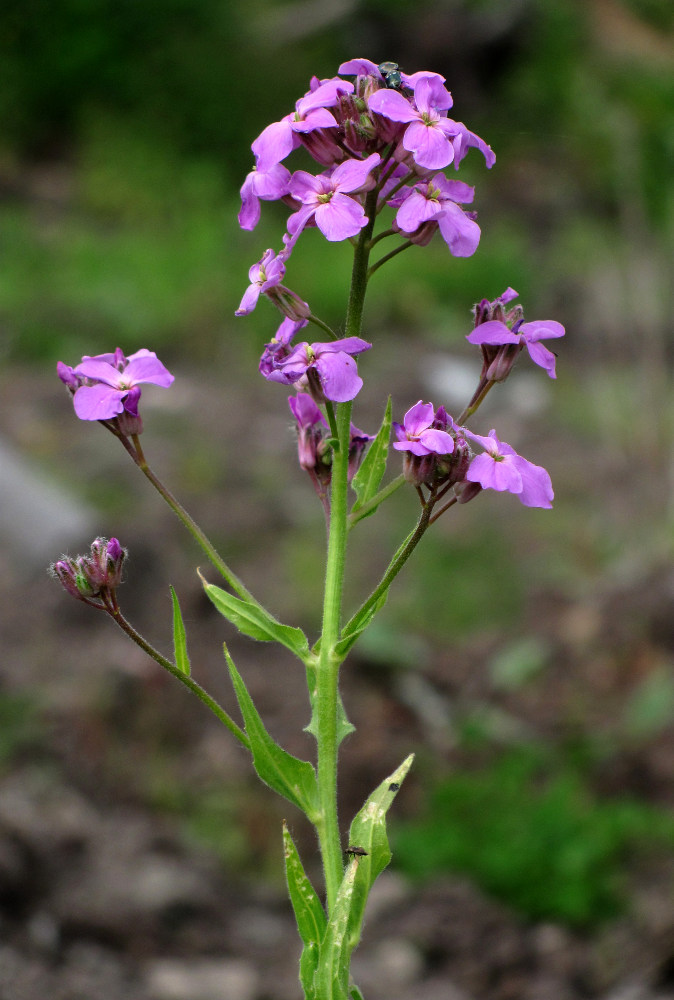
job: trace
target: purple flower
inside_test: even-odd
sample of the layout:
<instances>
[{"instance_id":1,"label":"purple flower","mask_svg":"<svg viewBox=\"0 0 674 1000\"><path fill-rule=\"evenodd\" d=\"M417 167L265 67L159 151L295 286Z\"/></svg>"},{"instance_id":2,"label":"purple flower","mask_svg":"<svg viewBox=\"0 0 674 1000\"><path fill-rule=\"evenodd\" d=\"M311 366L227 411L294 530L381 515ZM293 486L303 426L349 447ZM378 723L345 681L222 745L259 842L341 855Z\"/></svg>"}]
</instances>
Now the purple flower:
<instances>
[{"instance_id":1,"label":"purple flower","mask_svg":"<svg viewBox=\"0 0 674 1000\"><path fill-rule=\"evenodd\" d=\"M100 608L114 609L116 600L114 592L122 581L123 564L128 551L122 548L118 540L114 537L109 540L100 537L91 542L90 555L75 557L64 556L49 567L50 574L61 583L65 590L72 596Z\"/></svg>"},{"instance_id":2,"label":"purple flower","mask_svg":"<svg viewBox=\"0 0 674 1000\"><path fill-rule=\"evenodd\" d=\"M286 316L295 321L306 319L310 314L310 307L295 293L280 283L285 274L285 263L292 247L287 244L285 250L276 255L272 249L267 249L261 259L249 269L249 279L251 283L243 296L235 315L240 316L250 314L256 307L260 294L265 294Z\"/></svg>"},{"instance_id":3,"label":"purple flower","mask_svg":"<svg viewBox=\"0 0 674 1000\"><path fill-rule=\"evenodd\" d=\"M297 423L298 443L298 458L300 467L310 473L317 489L321 487L319 495L323 496L325 489L331 478L331 448L325 443L330 434L329 425L311 396L306 393L299 393L288 399L289 406Z\"/></svg>"},{"instance_id":4,"label":"purple flower","mask_svg":"<svg viewBox=\"0 0 674 1000\"><path fill-rule=\"evenodd\" d=\"M466 480L478 484L484 488L510 492L518 497L523 505L531 507L551 508L554 495L549 474L544 468L537 466L518 455L507 443L499 441L493 428L486 437L475 434L463 428L465 435L485 449L483 453L476 456L472 461L466 475Z\"/></svg>"},{"instance_id":5,"label":"purple flower","mask_svg":"<svg viewBox=\"0 0 674 1000\"><path fill-rule=\"evenodd\" d=\"M126 358L119 348L113 353L84 357L74 369L59 362L57 372L62 381L74 392L73 401L76 414L82 420L106 420L114 418L125 412L133 418L138 418L138 403L141 393L140 384L149 383L164 387L170 386L175 379L157 358L156 354L144 348Z\"/></svg>"},{"instance_id":6,"label":"purple flower","mask_svg":"<svg viewBox=\"0 0 674 1000\"><path fill-rule=\"evenodd\" d=\"M294 321L286 317L280 325L272 341L266 344L259 364L259 371L266 379L290 353L289 345L296 333L307 325L308 320Z\"/></svg>"},{"instance_id":7,"label":"purple flower","mask_svg":"<svg viewBox=\"0 0 674 1000\"><path fill-rule=\"evenodd\" d=\"M241 228L245 230L253 230L260 219L260 200L277 200L288 194L288 187L291 175L287 168L279 164L272 166L268 171L263 172L255 168L248 174L240 190L242 205L238 219Z\"/></svg>"},{"instance_id":8,"label":"purple flower","mask_svg":"<svg viewBox=\"0 0 674 1000\"><path fill-rule=\"evenodd\" d=\"M249 279L251 283L245 293L234 315L246 315L253 311L261 293L265 293L270 289L280 284L285 274L285 262L281 255L276 255L270 247L265 252L260 260L249 269Z\"/></svg>"},{"instance_id":9,"label":"purple flower","mask_svg":"<svg viewBox=\"0 0 674 1000\"><path fill-rule=\"evenodd\" d=\"M374 180L369 174L380 162L379 153L373 153L364 160L348 159L329 172L315 176L305 171L297 171L292 177L289 188L290 194L300 202L302 207L288 219L288 232L295 238L312 218L328 241L340 241L357 235L368 222L361 204L349 195L373 186Z\"/></svg>"},{"instance_id":10,"label":"purple flower","mask_svg":"<svg viewBox=\"0 0 674 1000\"><path fill-rule=\"evenodd\" d=\"M390 89L380 89L370 97L368 104L370 110L396 122L409 124L402 138L403 147L412 154L415 161L419 166L437 170L449 165L454 158L454 148L450 140L461 131L456 123L446 117L446 111L452 104L451 97L436 74L421 74L416 75L413 104L398 91Z\"/></svg>"},{"instance_id":11,"label":"purple flower","mask_svg":"<svg viewBox=\"0 0 674 1000\"><path fill-rule=\"evenodd\" d=\"M393 448L400 451L408 451L417 456L436 455L447 455L452 453L454 449L454 440L449 433L433 426L436 414L432 403L424 403L420 400L406 412L402 425L394 421L393 426L398 440L393 444Z\"/></svg>"},{"instance_id":12,"label":"purple flower","mask_svg":"<svg viewBox=\"0 0 674 1000\"><path fill-rule=\"evenodd\" d=\"M280 121L268 125L251 146L256 158L258 170L266 173L299 146L301 142L300 136L305 135L317 129L330 128L337 128L338 123L328 108L337 104L341 94L353 92L353 84L338 79L324 81L308 92L296 104L296 110Z\"/></svg>"},{"instance_id":13,"label":"purple flower","mask_svg":"<svg viewBox=\"0 0 674 1000\"><path fill-rule=\"evenodd\" d=\"M517 346L517 354L525 346L532 360L546 371L551 378L556 378L555 364L556 356L539 341L543 340L562 337L565 333L564 327L558 322L549 320L525 322L518 320L511 330L504 322L498 320L490 320L479 324L466 338L472 344L496 346ZM498 354L492 364L491 376L493 381L501 380L492 376L506 377L501 372L502 364L497 372L494 367L498 360ZM488 371L487 377L491 377Z\"/></svg>"},{"instance_id":14,"label":"purple flower","mask_svg":"<svg viewBox=\"0 0 674 1000\"><path fill-rule=\"evenodd\" d=\"M273 369L265 376L268 380L291 386L306 380L314 398L320 401L327 399L337 402L343 402L353 399L361 389L363 383L357 372L357 366L353 356L371 348L371 344L357 337L352 337L327 343L302 343L296 346L289 355L274 365Z\"/></svg>"},{"instance_id":15,"label":"purple flower","mask_svg":"<svg viewBox=\"0 0 674 1000\"><path fill-rule=\"evenodd\" d=\"M471 256L476 250L480 237L480 229L476 222L460 208L457 202L470 203L474 196L474 188L459 181L450 181L440 172L427 182L417 183L401 204L396 216L396 224L404 232L413 233L430 221L437 223L443 238L454 256L463 257Z\"/></svg>"},{"instance_id":16,"label":"purple flower","mask_svg":"<svg viewBox=\"0 0 674 1000\"><path fill-rule=\"evenodd\" d=\"M455 450L455 440L447 430L453 427L453 422L442 406L436 411L431 403L424 403L420 400L406 412L402 425L394 421L393 428L398 440L394 442L393 449L404 452L403 471L405 479L416 486L426 484L430 486L446 479L450 471L451 465L449 458Z\"/></svg>"}]
</instances>

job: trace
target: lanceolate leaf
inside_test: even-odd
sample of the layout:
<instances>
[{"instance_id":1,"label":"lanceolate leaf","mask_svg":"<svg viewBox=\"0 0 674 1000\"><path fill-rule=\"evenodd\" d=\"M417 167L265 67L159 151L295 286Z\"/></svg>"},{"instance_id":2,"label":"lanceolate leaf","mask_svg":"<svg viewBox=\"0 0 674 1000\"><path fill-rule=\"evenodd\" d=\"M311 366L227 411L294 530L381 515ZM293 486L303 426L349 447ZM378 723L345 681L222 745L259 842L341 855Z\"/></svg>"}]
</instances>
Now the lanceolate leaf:
<instances>
[{"instance_id":1,"label":"lanceolate leaf","mask_svg":"<svg viewBox=\"0 0 674 1000\"><path fill-rule=\"evenodd\" d=\"M345 657L348 652L360 636L368 627L378 612L385 605L388 595L388 588L375 602L364 611L358 612L345 628L343 638L337 643L335 648L338 655Z\"/></svg>"},{"instance_id":2,"label":"lanceolate leaf","mask_svg":"<svg viewBox=\"0 0 674 1000\"><path fill-rule=\"evenodd\" d=\"M367 898L374 881L390 862L391 856L386 829L386 814L411 766L414 758L413 753L387 778L381 783L369 797L353 821L350 829L349 840L350 845L361 847L367 854L361 857L355 881L349 919L348 935L350 950L359 942Z\"/></svg>"},{"instance_id":3,"label":"lanceolate leaf","mask_svg":"<svg viewBox=\"0 0 674 1000\"><path fill-rule=\"evenodd\" d=\"M225 645L224 651L235 692L244 721L246 733L249 739L255 768L260 778L268 785L302 810L314 824L319 810L318 803L318 792L315 772L312 765L289 754L276 743L268 733L240 676Z\"/></svg>"},{"instance_id":4,"label":"lanceolate leaf","mask_svg":"<svg viewBox=\"0 0 674 1000\"><path fill-rule=\"evenodd\" d=\"M173 624L174 658L176 667L186 676L190 676L191 669L189 657L187 652L186 637L186 633L176 592L172 586L170 586L173 608Z\"/></svg>"},{"instance_id":5,"label":"lanceolate leaf","mask_svg":"<svg viewBox=\"0 0 674 1000\"><path fill-rule=\"evenodd\" d=\"M319 963L315 978L316 994L317 1000L349 1000L348 985L350 958L352 947L349 942L348 927L354 889L360 859L353 856L345 872L321 946Z\"/></svg>"},{"instance_id":6,"label":"lanceolate leaf","mask_svg":"<svg viewBox=\"0 0 674 1000\"><path fill-rule=\"evenodd\" d=\"M304 947L300 962L300 979L307 1000L318 1000L315 990L314 979L319 957L320 943L324 936L327 922L323 907L304 870L294 843L284 821L283 834L286 875L290 898L292 903L298 928Z\"/></svg>"},{"instance_id":7,"label":"lanceolate leaf","mask_svg":"<svg viewBox=\"0 0 674 1000\"><path fill-rule=\"evenodd\" d=\"M385 472L391 431L391 397L389 397L382 424L361 465L352 482L357 498L352 509L354 513L375 496Z\"/></svg>"},{"instance_id":8,"label":"lanceolate leaf","mask_svg":"<svg viewBox=\"0 0 674 1000\"><path fill-rule=\"evenodd\" d=\"M240 599L215 585L207 583L202 577L205 592L220 613L239 629L243 633L255 639L265 641L275 641L286 647L304 661L309 653L308 641L301 629L281 624L260 606Z\"/></svg>"}]
</instances>

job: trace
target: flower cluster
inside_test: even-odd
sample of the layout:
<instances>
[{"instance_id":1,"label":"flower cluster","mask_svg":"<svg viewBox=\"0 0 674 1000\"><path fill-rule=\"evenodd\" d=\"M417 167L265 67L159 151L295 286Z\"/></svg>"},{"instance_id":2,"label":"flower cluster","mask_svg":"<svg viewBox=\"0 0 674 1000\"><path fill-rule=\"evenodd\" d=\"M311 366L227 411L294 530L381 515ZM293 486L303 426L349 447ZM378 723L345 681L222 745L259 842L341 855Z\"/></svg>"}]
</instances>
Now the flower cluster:
<instances>
[{"instance_id":1,"label":"flower cluster","mask_svg":"<svg viewBox=\"0 0 674 1000\"><path fill-rule=\"evenodd\" d=\"M50 574L58 580L70 595L93 606L108 609L116 605L115 592L122 580L122 569L127 553L115 537L108 539L100 537L92 542L89 555L74 557L64 556L49 567Z\"/></svg>"},{"instance_id":2,"label":"flower cluster","mask_svg":"<svg viewBox=\"0 0 674 1000\"><path fill-rule=\"evenodd\" d=\"M252 144L256 164L241 186L240 226L251 231L260 219L260 201L282 200L291 210L281 252L269 249L249 271L250 283L235 314L249 315L263 294L295 325L312 318L308 304L281 283L294 245L306 227L316 227L330 243L356 239L375 213L387 206L395 212L390 235L399 234L411 244L426 244L437 230L454 256L472 256L481 236L474 214L462 208L473 201L474 189L461 181L449 180L441 171L452 164L456 170L471 147L479 148L489 168L495 160L490 146L460 123L447 116L453 102L442 75L430 72L404 73L393 63L375 64L366 58L343 62L336 78L311 80L309 89L286 117L267 126ZM289 345L295 331L282 323L282 330L264 350L259 369L266 379L310 390L317 402L352 400L362 386L353 357L371 345L354 337L329 343ZM281 161L302 145L322 169L316 174L301 169L291 173Z\"/></svg>"},{"instance_id":3,"label":"flower cluster","mask_svg":"<svg viewBox=\"0 0 674 1000\"><path fill-rule=\"evenodd\" d=\"M512 492L526 506L551 508L554 495L549 475L546 470L521 457L507 443L499 441L493 428L486 438L456 424L442 406L435 410L432 404L419 401L406 413L402 424L394 423L394 431L397 439L393 445L394 449L405 453L403 470L406 479L416 486L445 487L455 486L458 500L464 503L475 496L480 489ZM475 456L468 442L479 445L485 451Z\"/></svg>"}]
</instances>

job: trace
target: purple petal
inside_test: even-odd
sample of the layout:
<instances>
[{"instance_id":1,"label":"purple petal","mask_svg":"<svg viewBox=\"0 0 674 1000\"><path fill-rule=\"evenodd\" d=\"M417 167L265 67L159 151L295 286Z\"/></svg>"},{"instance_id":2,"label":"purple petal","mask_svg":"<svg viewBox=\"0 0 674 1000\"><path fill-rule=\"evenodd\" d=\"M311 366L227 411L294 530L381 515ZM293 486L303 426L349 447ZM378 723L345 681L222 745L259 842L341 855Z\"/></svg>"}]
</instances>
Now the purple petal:
<instances>
[{"instance_id":1,"label":"purple petal","mask_svg":"<svg viewBox=\"0 0 674 1000\"><path fill-rule=\"evenodd\" d=\"M443 203L443 211L437 218L441 234L447 244L453 256L460 257L469 257L475 252L480 240L481 232L477 223L462 211L460 207L449 201Z\"/></svg>"},{"instance_id":2,"label":"purple petal","mask_svg":"<svg viewBox=\"0 0 674 1000\"><path fill-rule=\"evenodd\" d=\"M248 231L252 231L256 226L259 221L261 213L260 208L259 198L256 193L253 179L256 173L252 172L247 175L240 190L240 194L242 203L238 216L238 221L241 228Z\"/></svg>"},{"instance_id":3,"label":"purple petal","mask_svg":"<svg viewBox=\"0 0 674 1000\"><path fill-rule=\"evenodd\" d=\"M318 406L309 394L305 393L300 393L295 396L289 398L288 402L291 410L300 427L305 427L312 426L319 423L327 428L328 424Z\"/></svg>"},{"instance_id":4,"label":"purple petal","mask_svg":"<svg viewBox=\"0 0 674 1000\"><path fill-rule=\"evenodd\" d=\"M441 206L436 200L427 198L421 191L414 190L403 202L396 215L396 222L400 229L407 233L412 233L425 222L434 219L441 211Z\"/></svg>"},{"instance_id":5,"label":"purple petal","mask_svg":"<svg viewBox=\"0 0 674 1000\"><path fill-rule=\"evenodd\" d=\"M324 343L315 343L311 345L311 349L316 356L320 356L324 354L339 352L344 352L350 354L358 354L371 348L372 344L358 337L350 337Z\"/></svg>"},{"instance_id":6,"label":"purple petal","mask_svg":"<svg viewBox=\"0 0 674 1000\"><path fill-rule=\"evenodd\" d=\"M347 239L358 234L368 221L362 206L347 195L337 192L329 202L319 205L315 211L315 218L316 224L328 241L335 242Z\"/></svg>"},{"instance_id":7,"label":"purple petal","mask_svg":"<svg viewBox=\"0 0 674 1000\"><path fill-rule=\"evenodd\" d=\"M530 507L551 508L554 494L550 477L547 470L528 461L520 456L516 456L513 461L522 478L523 487L518 496L523 505Z\"/></svg>"},{"instance_id":8,"label":"purple petal","mask_svg":"<svg viewBox=\"0 0 674 1000\"><path fill-rule=\"evenodd\" d=\"M504 322L496 320L490 320L476 327L466 338L471 344L485 344L494 345L515 344L520 342L520 338L509 329Z\"/></svg>"},{"instance_id":9,"label":"purple petal","mask_svg":"<svg viewBox=\"0 0 674 1000\"><path fill-rule=\"evenodd\" d=\"M123 381L128 385L142 382L154 384L163 387L168 387L174 382L174 377L155 356L137 357L130 362L122 374Z\"/></svg>"},{"instance_id":10,"label":"purple petal","mask_svg":"<svg viewBox=\"0 0 674 1000\"><path fill-rule=\"evenodd\" d=\"M565 330L562 324L558 322L549 320L540 320L522 323L518 329L518 333L524 336L528 343L535 342L544 339L558 338L565 335Z\"/></svg>"},{"instance_id":11,"label":"purple petal","mask_svg":"<svg viewBox=\"0 0 674 1000\"><path fill-rule=\"evenodd\" d=\"M256 157L258 171L267 172L287 156L299 145L300 141L291 128L290 122L285 119L279 122L272 123L266 127L260 135L253 143L251 147Z\"/></svg>"},{"instance_id":12,"label":"purple petal","mask_svg":"<svg viewBox=\"0 0 674 1000\"><path fill-rule=\"evenodd\" d=\"M404 427L407 434L416 437L423 431L430 427L434 418L434 408L432 403L424 403L420 400L404 414Z\"/></svg>"},{"instance_id":13,"label":"purple petal","mask_svg":"<svg viewBox=\"0 0 674 1000\"><path fill-rule=\"evenodd\" d=\"M369 110L382 115L393 121L402 122L413 122L419 119L419 114L402 94L390 89L381 89L372 94L368 101Z\"/></svg>"},{"instance_id":14,"label":"purple petal","mask_svg":"<svg viewBox=\"0 0 674 1000\"><path fill-rule=\"evenodd\" d=\"M351 356L343 352L324 354L315 360L314 366L319 375L324 395L327 399L337 402L345 402L353 399L360 390L364 381L358 376L356 363Z\"/></svg>"},{"instance_id":15,"label":"purple petal","mask_svg":"<svg viewBox=\"0 0 674 1000\"><path fill-rule=\"evenodd\" d=\"M124 384L124 379L122 374L114 367L109 363L92 358L85 357L73 370L73 374L92 379L98 382L102 382L110 386L121 388Z\"/></svg>"},{"instance_id":16,"label":"purple petal","mask_svg":"<svg viewBox=\"0 0 674 1000\"><path fill-rule=\"evenodd\" d=\"M483 488L493 489L500 492L506 491L518 494L522 492L523 484L521 475L512 463L507 461L497 461L489 454L483 453L472 460L466 476L467 481L479 483Z\"/></svg>"},{"instance_id":17,"label":"purple petal","mask_svg":"<svg viewBox=\"0 0 674 1000\"><path fill-rule=\"evenodd\" d=\"M339 74L344 75L370 75L381 79L381 74L377 65L370 60L365 58L357 58L345 62L341 64L338 70Z\"/></svg>"},{"instance_id":18,"label":"purple petal","mask_svg":"<svg viewBox=\"0 0 674 1000\"><path fill-rule=\"evenodd\" d=\"M442 168L451 163L454 157L454 153L451 143L440 129L418 121L410 124L403 138L403 145L405 149L413 153L414 159L420 166L435 170Z\"/></svg>"},{"instance_id":19,"label":"purple petal","mask_svg":"<svg viewBox=\"0 0 674 1000\"><path fill-rule=\"evenodd\" d=\"M362 188L366 183L370 173L381 161L380 154L373 153L364 160L349 159L340 164L332 173L331 180L335 190L347 193L352 193Z\"/></svg>"},{"instance_id":20,"label":"purple petal","mask_svg":"<svg viewBox=\"0 0 674 1000\"><path fill-rule=\"evenodd\" d=\"M338 123L330 111L322 107L310 111L306 116L300 120L291 122L291 127L294 133L305 134L320 128L334 128L338 127Z\"/></svg>"},{"instance_id":21,"label":"purple petal","mask_svg":"<svg viewBox=\"0 0 674 1000\"><path fill-rule=\"evenodd\" d=\"M245 291L239 306L235 313L238 316L250 314L254 310L260 295L261 291L260 285L255 283L250 285Z\"/></svg>"},{"instance_id":22,"label":"purple petal","mask_svg":"<svg viewBox=\"0 0 674 1000\"><path fill-rule=\"evenodd\" d=\"M116 416L123 411L123 398L126 390L120 390L101 384L93 386L82 386L76 390L73 399L75 411L79 418L85 420L105 420Z\"/></svg>"},{"instance_id":23,"label":"purple petal","mask_svg":"<svg viewBox=\"0 0 674 1000\"><path fill-rule=\"evenodd\" d=\"M544 369L551 378L556 378L556 358L553 352L540 343L527 341L526 346L531 359L539 366Z\"/></svg>"},{"instance_id":24,"label":"purple petal","mask_svg":"<svg viewBox=\"0 0 674 1000\"><path fill-rule=\"evenodd\" d=\"M454 450L454 439L447 433L438 429L431 428L422 432L419 437L420 442L426 449L428 453L433 453L439 455L451 454Z\"/></svg>"}]
</instances>

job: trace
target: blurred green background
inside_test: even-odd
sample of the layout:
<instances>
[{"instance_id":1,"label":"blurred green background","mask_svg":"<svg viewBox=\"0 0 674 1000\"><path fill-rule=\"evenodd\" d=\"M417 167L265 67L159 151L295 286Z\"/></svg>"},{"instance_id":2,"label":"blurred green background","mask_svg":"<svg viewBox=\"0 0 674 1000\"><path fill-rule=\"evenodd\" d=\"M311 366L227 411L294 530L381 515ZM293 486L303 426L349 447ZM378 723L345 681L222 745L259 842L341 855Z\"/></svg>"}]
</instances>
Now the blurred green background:
<instances>
[{"instance_id":1,"label":"blurred green background","mask_svg":"<svg viewBox=\"0 0 674 1000\"><path fill-rule=\"evenodd\" d=\"M278 322L265 302L248 319L233 319L251 264L281 240L284 206L263 205L263 221L253 234L237 229L238 189L252 163L249 145L265 125L290 111L314 74L331 77L346 58L394 59L410 73L425 67L445 74L455 102L452 114L490 142L498 157L491 173L473 152L458 175L474 185L483 241L473 259L453 260L441 242L403 254L375 276L364 331L377 347L362 363L366 384L355 422L374 431L390 390L396 419L421 396L454 409L452 371L477 362L465 342L473 302L515 286L529 318L555 318L566 326L554 385L522 362L503 394L474 426L484 434L495 421L516 448L551 471L557 496L553 512L524 510L513 498L487 497L445 518L398 583L381 618L356 654L345 692L368 703L358 685L397 701L420 748L419 777L394 840L399 868L420 879L437 870L459 870L530 916L591 925L625 906L624 859L674 846L674 652L672 550L674 443L672 268L674 246L674 7L669 0L485 0L287 2L212 0L5 0L0 9L0 319L5 436L38 467L85 496L121 532L155 516L155 498L128 501L126 474L108 481L90 439L97 428L75 428L52 373L55 362L115 349L153 348L189 390L173 409L153 411L149 438L215 536L279 614L317 628L322 516L296 471L283 394L256 376L257 356ZM181 760L155 707L152 727L138 721L136 738L153 763L131 780L159 808L186 811L192 825L245 868L246 844L219 834L230 813L205 790L198 801L181 782ZM312 230L298 243L287 280L330 323L341 325L350 267L348 246L328 245ZM378 574L415 515L414 496L399 494L379 517L361 524L353 549L351 606ZM12 725L2 754L8 762L36 737L18 675L9 670L4 692ZM392 750L356 735L345 748L346 767L375 776L398 763ZM131 764L121 748L105 766L130 780ZM242 524L226 497L234 481L236 503L254 512ZM96 710L114 733L116 716L101 695ZM51 637L24 653L46 663ZM176 566L186 574L194 555L186 542ZM139 615L147 592L130 590ZM168 641L168 604L165 623L151 626Z\"/></svg>"}]
</instances>

